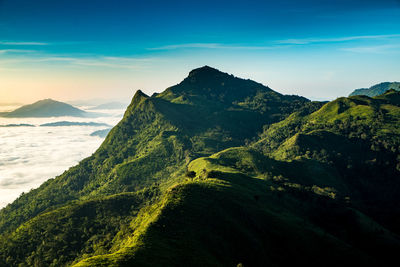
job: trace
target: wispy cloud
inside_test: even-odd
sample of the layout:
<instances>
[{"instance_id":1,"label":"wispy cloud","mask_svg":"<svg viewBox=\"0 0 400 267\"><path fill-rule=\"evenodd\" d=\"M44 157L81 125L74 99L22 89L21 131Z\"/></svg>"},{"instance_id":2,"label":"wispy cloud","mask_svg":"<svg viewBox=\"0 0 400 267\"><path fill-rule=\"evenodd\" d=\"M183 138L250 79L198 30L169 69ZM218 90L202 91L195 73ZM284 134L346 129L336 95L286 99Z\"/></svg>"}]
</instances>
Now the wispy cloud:
<instances>
[{"instance_id":1,"label":"wispy cloud","mask_svg":"<svg viewBox=\"0 0 400 267\"><path fill-rule=\"evenodd\" d=\"M400 44L396 45L385 45L369 46L351 47L347 48L343 48L340 50L344 51L356 53L373 53L377 54L384 53L391 51L395 49L400 49Z\"/></svg>"},{"instance_id":2,"label":"wispy cloud","mask_svg":"<svg viewBox=\"0 0 400 267\"><path fill-rule=\"evenodd\" d=\"M259 46L237 45L230 45L218 43L187 43L185 44L179 44L169 45L151 48L148 48L148 50L167 50L188 49L194 48L205 49L234 49L241 50L239 49L246 50L267 50L281 48L283 47L279 45L265 46Z\"/></svg>"},{"instance_id":3,"label":"wispy cloud","mask_svg":"<svg viewBox=\"0 0 400 267\"><path fill-rule=\"evenodd\" d=\"M388 35L369 35L349 36L345 37L329 38L307 38L293 39L279 40L275 43L282 44L301 45L315 43L325 43L342 42L358 40L376 40L383 39L396 38L400 37L400 34L390 34Z\"/></svg>"},{"instance_id":4,"label":"wispy cloud","mask_svg":"<svg viewBox=\"0 0 400 267\"><path fill-rule=\"evenodd\" d=\"M31 50L17 49L0 49L0 56L1 54L12 53L30 53L35 52L35 50Z\"/></svg>"},{"instance_id":5,"label":"wispy cloud","mask_svg":"<svg viewBox=\"0 0 400 267\"><path fill-rule=\"evenodd\" d=\"M66 57L46 57L37 60L43 62L45 61L50 62L50 61L55 62L59 61L68 63L71 65L79 66L96 67L117 68L128 69L135 69L142 68L144 62L155 60L150 58L118 57L105 57L101 56L101 57L88 58Z\"/></svg>"},{"instance_id":6,"label":"wispy cloud","mask_svg":"<svg viewBox=\"0 0 400 267\"><path fill-rule=\"evenodd\" d=\"M41 42L28 42L12 41L0 41L0 45L7 45L24 46L44 46L49 45L49 43Z\"/></svg>"},{"instance_id":7,"label":"wispy cloud","mask_svg":"<svg viewBox=\"0 0 400 267\"><path fill-rule=\"evenodd\" d=\"M331 38L307 38L291 39L271 41L271 45L237 45L233 44L211 43L193 43L175 44L149 48L146 50L167 50L190 49L216 49L249 50L271 50L285 48L289 48L295 45L303 45L315 43L332 43L353 41L360 40L383 40L396 38L400 38L400 34L389 34L385 35L362 35L341 37Z\"/></svg>"},{"instance_id":8,"label":"wispy cloud","mask_svg":"<svg viewBox=\"0 0 400 267\"><path fill-rule=\"evenodd\" d=\"M69 56L55 55L51 55L38 53L33 55L20 56L17 58L6 59L2 60L3 65L14 66L21 64L28 63L32 64L39 63L61 63L65 66L80 67L99 67L104 68L127 69L137 69L145 67L147 62L153 62L159 59L158 58L152 57L143 58L129 57L111 57L107 56L79 57ZM0 56L2 53L21 52L35 52L31 50L16 50L8 49L6 50L0 50Z\"/></svg>"}]
</instances>

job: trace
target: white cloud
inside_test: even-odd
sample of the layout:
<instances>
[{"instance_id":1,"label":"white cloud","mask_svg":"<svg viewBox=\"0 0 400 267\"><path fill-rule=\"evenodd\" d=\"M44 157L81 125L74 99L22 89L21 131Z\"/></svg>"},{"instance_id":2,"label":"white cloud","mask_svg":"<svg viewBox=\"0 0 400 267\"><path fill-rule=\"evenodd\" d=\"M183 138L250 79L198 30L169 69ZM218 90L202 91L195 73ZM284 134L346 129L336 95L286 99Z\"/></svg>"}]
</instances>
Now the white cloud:
<instances>
[{"instance_id":1,"label":"white cloud","mask_svg":"<svg viewBox=\"0 0 400 267\"><path fill-rule=\"evenodd\" d=\"M84 126L68 126L66 127L0 127L0 208L11 202L15 199L23 192L27 192L31 189L39 186L45 181L56 176L61 174L70 167L74 166L81 160L91 155L102 143L103 139L90 136L91 133L102 128L98 127ZM62 118L22 118L14 119L0 118L0 124L26 123L37 125L48 122L52 122L64 120L84 122L89 120L82 118L73 118L66 117ZM119 121L122 116L122 110L114 111L108 111L113 116L88 119L91 121L108 123L114 125Z\"/></svg>"},{"instance_id":2,"label":"white cloud","mask_svg":"<svg viewBox=\"0 0 400 267\"><path fill-rule=\"evenodd\" d=\"M1 54L12 53L30 53L35 52L35 50L31 50L19 49L0 49L0 56Z\"/></svg>"},{"instance_id":3,"label":"white cloud","mask_svg":"<svg viewBox=\"0 0 400 267\"><path fill-rule=\"evenodd\" d=\"M17 45L24 46L42 46L49 45L48 43L40 42L26 42L10 41L0 41L0 45L10 45L19 46Z\"/></svg>"},{"instance_id":4,"label":"white cloud","mask_svg":"<svg viewBox=\"0 0 400 267\"><path fill-rule=\"evenodd\" d=\"M179 44L169 45L151 48L148 48L148 50L167 50L186 49L190 48L209 49L234 49L241 50L239 49L246 50L267 50L281 48L284 47L282 46L275 45L271 46L257 46L235 45L229 45L217 43L189 43L185 44Z\"/></svg>"},{"instance_id":5,"label":"white cloud","mask_svg":"<svg viewBox=\"0 0 400 267\"><path fill-rule=\"evenodd\" d=\"M400 44L396 45L388 45L367 46L351 47L347 48L343 48L340 50L344 51L356 53L373 53L377 54L384 53L390 51L394 49L398 49L400 48Z\"/></svg>"},{"instance_id":6,"label":"white cloud","mask_svg":"<svg viewBox=\"0 0 400 267\"><path fill-rule=\"evenodd\" d=\"M62 63L66 65L78 67L100 67L120 69L141 69L145 67L145 63L150 62L154 62L160 59L153 57L140 58L130 57L109 57L105 56L87 57L76 57L56 55L50 55L46 54L36 53L36 54L27 56L23 56L16 58L10 59L6 59L2 60L2 65L8 64L8 65L24 63L40 63L47 62ZM25 53L30 53L36 51L30 50L4 49L6 50L0 50L0 55L6 53L16 52ZM7 69L5 66L3 69Z\"/></svg>"},{"instance_id":7,"label":"white cloud","mask_svg":"<svg viewBox=\"0 0 400 267\"><path fill-rule=\"evenodd\" d=\"M305 44L318 43L342 42L358 40L374 40L383 39L396 38L400 37L400 34L391 34L387 35L368 35L352 36L333 38L308 38L292 39L280 40L276 43L283 44L301 45Z\"/></svg>"},{"instance_id":8,"label":"white cloud","mask_svg":"<svg viewBox=\"0 0 400 267\"><path fill-rule=\"evenodd\" d=\"M387 34L385 35L364 35L350 36L331 38L309 38L289 39L272 41L272 45L257 45L253 46L249 45L237 45L217 43L192 43L176 44L157 47L152 48L148 48L148 50L171 50L196 48L201 49L222 49L263 50L269 50L283 48L289 48L295 45L303 45L315 43L331 43L352 41L359 40L383 40L396 38L400 38L400 34Z\"/></svg>"}]
</instances>

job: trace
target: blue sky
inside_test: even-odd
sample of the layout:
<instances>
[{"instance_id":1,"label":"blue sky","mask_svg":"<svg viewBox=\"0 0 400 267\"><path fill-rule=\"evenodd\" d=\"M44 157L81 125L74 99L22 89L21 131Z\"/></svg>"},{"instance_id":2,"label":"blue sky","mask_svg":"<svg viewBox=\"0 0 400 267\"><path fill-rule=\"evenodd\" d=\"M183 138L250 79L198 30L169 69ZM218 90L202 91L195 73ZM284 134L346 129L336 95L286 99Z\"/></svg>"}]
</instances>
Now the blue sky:
<instances>
[{"instance_id":1,"label":"blue sky","mask_svg":"<svg viewBox=\"0 0 400 267\"><path fill-rule=\"evenodd\" d=\"M27 102L49 97L66 100L98 98L129 99L138 88L148 93L159 91L182 80L191 69L204 65L209 65L241 77L254 79L282 93L297 94L316 99L330 99L350 93L352 89L370 86L378 82L400 80L400 0L361 1L357 0L249 1L168 1L42 0L0 0L0 101Z\"/></svg>"}]
</instances>

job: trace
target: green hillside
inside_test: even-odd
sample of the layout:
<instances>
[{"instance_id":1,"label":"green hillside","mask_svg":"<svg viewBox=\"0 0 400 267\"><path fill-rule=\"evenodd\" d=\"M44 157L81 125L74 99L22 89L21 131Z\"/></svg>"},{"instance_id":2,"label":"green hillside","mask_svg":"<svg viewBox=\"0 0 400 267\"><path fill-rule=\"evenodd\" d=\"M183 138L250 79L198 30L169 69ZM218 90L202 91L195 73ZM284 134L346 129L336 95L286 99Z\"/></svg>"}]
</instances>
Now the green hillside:
<instances>
[{"instance_id":1,"label":"green hillside","mask_svg":"<svg viewBox=\"0 0 400 267\"><path fill-rule=\"evenodd\" d=\"M362 88L354 90L350 95L350 96L361 95L365 95L371 97L377 96L382 94L391 89L398 91L400 91L400 82L383 82L370 87L371 88Z\"/></svg>"},{"instance_id":2,"label":"green hillside","mask_svg":"<svg viewBox=\"0 0 400 267\"><path fill-rule=\"evenodd\" d=\"M400 171L400 93L393 90L374 98L363 96L338 99L329 103L311 102L302 97L282 95L254 81L240 79L207 66L192 71L182 82L150 97L138 90L120 123L111 130L102 145L94 154L60 176L25 194L0 211L0 266L264 266L288 266L292 264L319 266L381 265L395 258L400 245L399 175Z\"/></svg>"},{"instance_id":3,"label":"green hillside","mask_svg":"<svg viewBox=\"0 0 400 267\"><path fill-rule=\"evenodd\" d=\"M391 90L380 96L373 98L362 96L357 96L346 98L340 98L325 105L319 110L309 114L300 114L296 112L286 119L268 128L262 135L262 139L253 145L267 155L278 160L297 162L305 161L318 162L334 170L340 180L335 182L344 186L348 189L342 192L351 199L357 208L367 213L397 233L400 229L397 223L399 219L400 209L394 202L399 195L400 154L400 92Z\"/></svg>"},{"instance_id":4,"label":"green hillside","mask_svg":"<svg viewBox=\"0 0 400 267\"><path fill-rule=\"evenodd\" d=\"M234 266L241 263L245 266L286 266L300 262L315 266L359 265L376 266L386 263L395 258L400 245L398 222L400 213L396 201L399 195L399 165L398 150L399 138L398 117L389 116L400 111L399 93L391 91L378 98L342 98L327 104L318 110L318 103L312 104L279 123L271 125L262 135L262 139L246 147L228 148L209 157L200 158L189 163L186 182L171 188L162 200L130 225L134 237L122 248L108 255L96 256L80 262L77 266L153 266L159 264L169 266ZM375 119L375 113L369 111L369 107L387 115L378 120L366 131L358 129ZM271 140L281 143L271 147ZM387 141L376 140L377 136Z\"/></svg>"}]
</instances>

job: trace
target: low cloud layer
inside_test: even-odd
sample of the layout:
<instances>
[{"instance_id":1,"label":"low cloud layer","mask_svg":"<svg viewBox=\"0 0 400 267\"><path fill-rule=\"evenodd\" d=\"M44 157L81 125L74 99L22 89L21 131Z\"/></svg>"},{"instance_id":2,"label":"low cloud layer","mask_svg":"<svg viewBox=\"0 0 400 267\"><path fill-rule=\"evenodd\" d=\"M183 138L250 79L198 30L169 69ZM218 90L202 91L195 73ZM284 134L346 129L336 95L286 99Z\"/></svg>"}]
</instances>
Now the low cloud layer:
<instances>
[{"instance_id":1,"label":"low cloud layer","mask_svg":"<svg viewBox=\"0 0 400 267\"><path fill-rule=\"evenodd\" d=\"M102 144L103 138L89 135L100 128L93 126L67 126L65 127L6 127L0 128L0 209L14 200L23 192L29 192L32 188L36 188L48 179L53 178L61 174L66 170L92 154ZM60 118L40 119L5 119L1 118L0 124L16 124L27 123L35 125L52 122ZM97 122L115 125L122 116L122 111L112 111L114 116L95 119ZM70 118L64 118L68 120L84 121L82 119Z\"/></svg>"}]
</instances>

